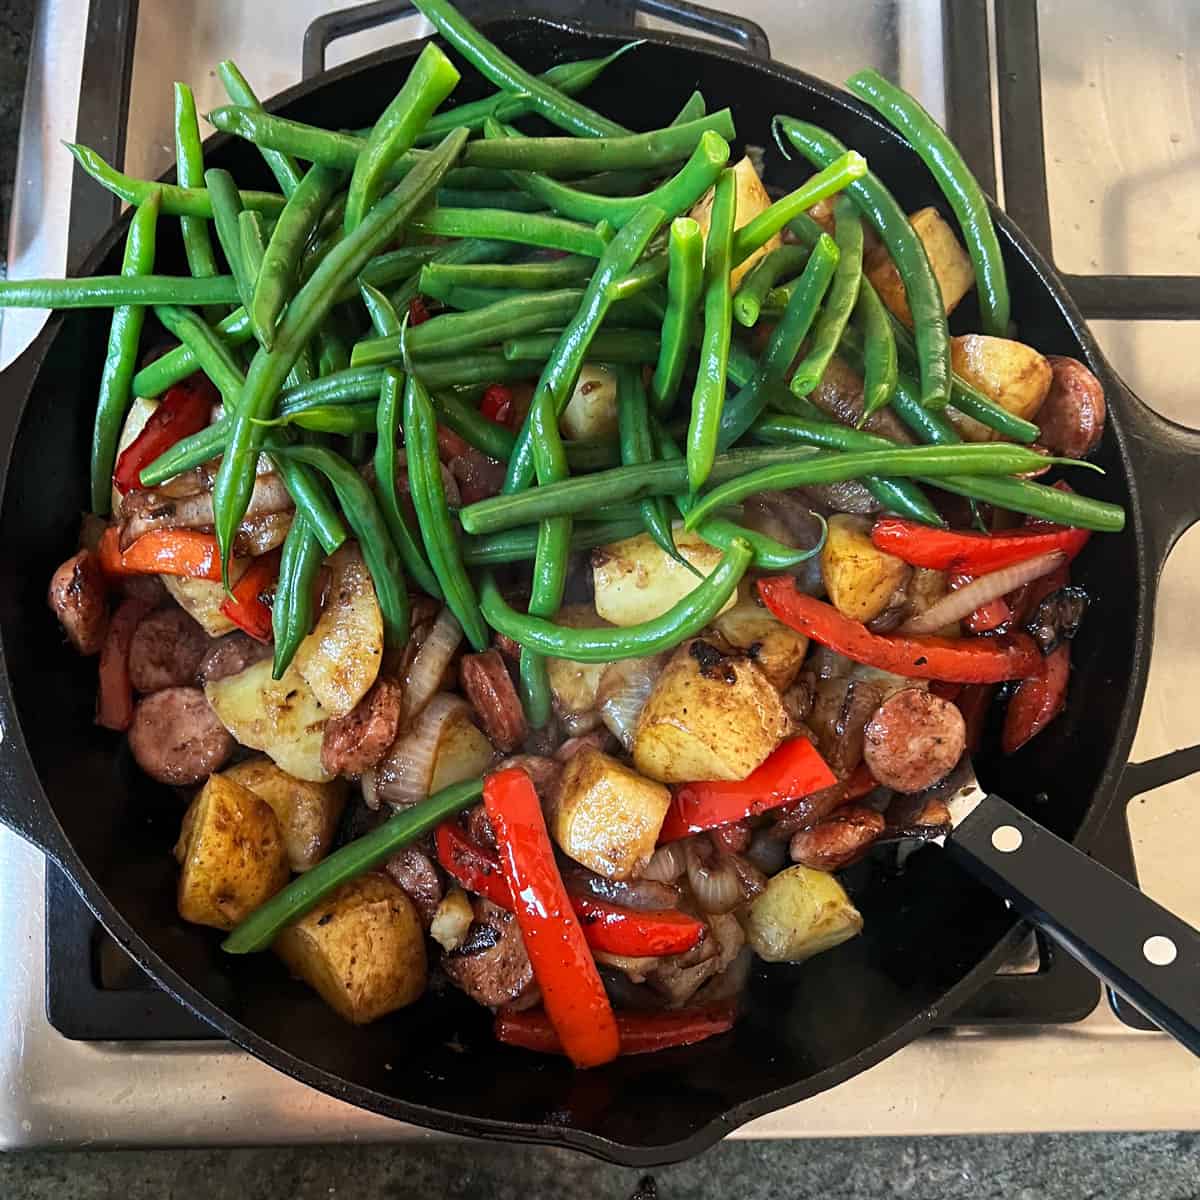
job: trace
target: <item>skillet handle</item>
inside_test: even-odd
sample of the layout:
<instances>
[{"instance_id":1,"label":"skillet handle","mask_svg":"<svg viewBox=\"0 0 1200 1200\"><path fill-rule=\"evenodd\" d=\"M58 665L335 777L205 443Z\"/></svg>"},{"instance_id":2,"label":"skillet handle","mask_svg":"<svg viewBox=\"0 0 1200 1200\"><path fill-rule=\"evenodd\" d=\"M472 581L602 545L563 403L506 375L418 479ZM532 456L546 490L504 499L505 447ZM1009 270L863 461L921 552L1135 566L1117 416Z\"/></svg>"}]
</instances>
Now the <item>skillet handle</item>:
<instances>
[{"instance_id":1,"label":"skillet handle","mask_svg":"<svg viewBox=\"0 0 1200 1200\"><path fill-rule=\"evenodd\" d=\"M1102 865L1053 834L998 797L989 794L946 840L945 852L1091 970L1196 1055L1200 1055L1200 933Z\"/></svg>"}]
</instances>

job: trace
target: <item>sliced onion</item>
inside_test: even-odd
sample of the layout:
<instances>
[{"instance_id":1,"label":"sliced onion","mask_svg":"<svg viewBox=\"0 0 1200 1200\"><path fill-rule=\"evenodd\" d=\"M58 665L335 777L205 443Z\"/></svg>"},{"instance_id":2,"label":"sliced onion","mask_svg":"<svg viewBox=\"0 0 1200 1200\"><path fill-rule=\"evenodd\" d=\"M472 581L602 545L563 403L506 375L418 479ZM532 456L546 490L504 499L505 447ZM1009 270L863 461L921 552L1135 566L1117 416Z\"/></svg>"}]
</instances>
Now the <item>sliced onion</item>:
<instances>
[{"instance_id":1,"label":"sliced onion","mask_svg":"<svg viewBox=\"0 0 1200 1200\"><path fill-rule=\"evenodd\" d=\"M702 855L695 839L689 839L685 852L686 856L688 882L699 906L705 913L726 913L737 907L743 898L742 888L736 872L732 865L719 856Z\"/></svg>"},{"instance_id":2,"label":"sliced onion","mask_svg":"<svg viewBox=\"0 0 1200 1200\"><path fill-rule=\"evenodd\" d=\"M662 658L656 657L626 660L615 663L603 672L597 692L600 717L606 727L620 742L626 752L631 752L636 723L656 680L662 669Z\"/></svg>"},{"instance_id":3,"label":"sliced onion","mask_svg":"<svg viewBox=\"0 0 1200 1200\"><path fill-rule=\"evenodd\" d=\"M611 880L597 874L572 861L561 859L559 868L568 893L589 895L623 907L640 910L657 910L677 907L679 900L678 890L668 884L641 878L629 881Z\"/></svg>"},{"instance_id":4,"label":"sliced onion","mask_svg":"<svg viewBox=\"0 0 1200 1200\"><path fill-rule=\"evenodd\" d=\"M428 797L440 740L447 723L464 713L470 711L470 707L462 697L440 691L432 697L407 730L398 737L376 769L377 792L381 798L396 806L408 806Z\"/></svg>"},{"instance_id":5,"label":"sliced onion","mask_svg":"<svg viewBox=\"0 0 1200 1200\"><path fill-rule=\"evenodd\" d=\"M983 605L1006 595L1016 588L1052 572L1066 562L1066 557L1061 551L1053 551L978 577L959 589L948 593L929 608L900 627L900 632L906 634L922 634L931 633L966 617Z\"/></svg>"},{"instance_id":6,"label":"sliced onion","mask_svg":"<svg viewBox=\"0 0 1200 1200\"><path fill-rule=\"evenodd\" d=\"M686 870L686 862L682 843L675 841L659 847L641 873L641 878L662 883L674 883Z\"/></svg>"},{"instance_id":7,"label":"sliced onion","mask_svg":"<svg viewBox=\"0 0 1200 1200\"><path fill-rule=\"evenodd\" d=\"M380 800L377 783L376 769L372 767L365 770L360 777L360 785L364 802L370 810L378 810L380 806Z\"/></svg>"},{"instance_id":8,"label":"sliced onion","mask_svg":"<svg viewBox=\"0 0 1200 1200\"><path fill-rule=\"evenodd\" d=\"M462 639L464 632L447 605L442 608L428 635L418 650L405 676L404 706L401 721L402 730L422 710L438 690L445 672Z\"/></svg>"}]
</instances>

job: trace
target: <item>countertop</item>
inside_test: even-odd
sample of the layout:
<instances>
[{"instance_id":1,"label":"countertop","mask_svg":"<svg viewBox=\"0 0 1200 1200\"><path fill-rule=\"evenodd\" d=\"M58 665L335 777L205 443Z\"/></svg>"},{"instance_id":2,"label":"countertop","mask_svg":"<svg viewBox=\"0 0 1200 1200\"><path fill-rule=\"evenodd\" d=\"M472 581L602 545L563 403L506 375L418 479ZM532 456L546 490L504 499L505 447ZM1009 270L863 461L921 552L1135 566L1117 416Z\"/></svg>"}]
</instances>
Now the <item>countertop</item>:
<instances>
[{"instance_id":1,"label":"countertop","mask_svg":"<svg viewBox=\"0 0 1200 1200\"><path fill-rule=\"evenodd\" d=\"M904 1196L932 1200L1054 1200L1086 1197L1090 1200L1196 1200L1200 1195L1200 1137L1192 1134L1026 1135L980 1138L725 1143L692 1163L654 1172L655 1188L642 1187L639 1195L667 1200L716 1197L749 1200ZM0 1157L0 1195L17 1200L144 1200L282 1196L294 1200L326 1200L338 1196L403 1198L408 1197L586 1197L590 1200L623 1200L639 1189L639 1173L599 1164L569 1152L517 1147L467 1147L456 1145L224 1151L187 1150L17 1154ZM0 0L0 274L3 268L24 74L35 0Z\"/></svg>"}]
</instances>

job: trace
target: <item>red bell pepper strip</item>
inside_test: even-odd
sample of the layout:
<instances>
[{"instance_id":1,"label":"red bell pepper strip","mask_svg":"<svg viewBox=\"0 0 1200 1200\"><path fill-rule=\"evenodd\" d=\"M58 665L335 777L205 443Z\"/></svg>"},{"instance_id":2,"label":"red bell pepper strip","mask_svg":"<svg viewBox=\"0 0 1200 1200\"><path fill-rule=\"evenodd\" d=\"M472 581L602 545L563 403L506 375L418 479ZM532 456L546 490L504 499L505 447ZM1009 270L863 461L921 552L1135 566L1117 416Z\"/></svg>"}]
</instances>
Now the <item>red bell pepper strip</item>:
<instances>
[{"instance_id":1,"label":"red bell pepper strip","mask_svg":"<svg viewBox=\"0 0 1200 1200\"><path fill-rule=\"evenodd\" d=\"M118 732L128 729L132 721L134 708L133 693L129 672L129 650L134 633L141 620L154 608L153 604L139 597L127 597L120 604L112 617L101 651L98 671L99 681L96 724Z\"/></svg>"},{"instance_id":2,"label":"red bell pepper strip","mask_svg":"<svg viewBox=\"0 0 1200 1200\"><path fill-rule=\"evenodd\" d=\"M1022 680L1009 700L1001 738L1002 749L1007 754L1013 753L1043 729L1062 712L1065 705L1070 669L1070 643L1064 641L1044 660L1039 675Z\"/></svg>"},{"instance_id":3,"label":"red bell pepper strip","mask_svg":"<svg viewBox=\"0 0 1200 1200\"><path fill-rule=\"evenodd\" d=\"M808 739L799 737L784 742L742 781L709 781L686 783L677 789L660 830L658 841L660 845L715 827L742 820L833 785L838 780Z\"/></svg>"},{"instance_id":4,"label":"red bell pepper strip","mask_svg":"<svg viewBox=\"0 0 1200 1200\"><path fill-rule=\"evenodd\" d=\"M421 324L430 319L431 315L428 306L424 297L419 295L410 299L408 307L408 323L411 328Z\"/></svg>"},{"instance_id":5,"label":"red bell pepper strip","mask_svg":"<svg viewBox=\"0 0 1200 1200\"><path fill-rule=\"evenodd\" d=\"M996 691L996 685L965 685L953 700L963 716L966 730L966 748L969 753L976 754L980 748L989 710Z\"/></svg>"},{"instance_id":6,"label":"red bell pepper strip","mask_svg":"<svg viewBox=\"0 0 1200 1200\"><path fill-rule=\"evenodd\" d=\"M701 921L676 910L631 910L589 896L570 896L571 902L589 947L594 950L633 957L647 957L682 953L694 947L705 934L705 926ZM454 820L439 826L436 837L438 859L441 866L467 889L510 911L513 907L512 897L497 857L472 841Z\"/></svg>"},{"instance_id":7,"label":"red bell pepper strip","mask_svg":"<svg viewBox=\"0 0 1200 1200\"><path fill-rule=\"evenodd\" d=\"M615 1015L621 1055L650 1053L673 1047L693 1044L732 1029L737 1011L732 1001L701 1008L656 1012L622 1012ZM540 1053L562 1054L563 1048L552 1024L543 1011L535 1009L518 1012L498 1012L493 1030L498 1041Z\"/></svg>"},{"instance_id":8,"label":"red bell pepper strip","mask_svg":"<svg viewBox=\"0 0 1200 1200\"><path fill-rule=\"evenodd\" d=\"M614 1059L620 1050L614 1013L559 873L537 793L528 775L519 768L510 768L486 777L483 790L485 807L495 833L502 871L515 902L515 913L536 980L542 992L545 1009L568 1057L578 1067L598 1066Z\"/></svg>"},{"instance_id":9,"label":"red bell pepper strip","mask_svg":"<svg viewBox=\"0 0 1200 1200\"><path fill-rule=\"evenodd\" d=\"M220 612L251 637L262 642L272 642L272 607L263 597L273 594L279 575L280 551L274 550L253 560L250 566L233 586L231 596L227 595L220 606Z\"/></svg>"},{"instance_id":10,"label":"red bell pepper strip","mask_svg":"<svg viewBox=\"0 0 1200 1200\"><path fill-rule=\"evenodd\" d=\"M1089 531L1062 526L989 534L938 529L901 518L885 517L875 522L870 537L876 547L914 566L954 571L972 575L985 574L1044 553L1059 550L1067 554L1069 560L1078 554L1090 537Z\"/></svg>"},{"instance_id":11,"label":"red bell pepper strip","mask_svg":"<svg viewBox=\"0 0 1200 1200\"><path fill-rule=\"evenodd\" d=\"M875 635L858 622L843 616L832 606L797 591L792 577L775 577L758 581L759 593L768 609L785 624L852 660L903 676L967 683L983 683L1024 678L1036 672L1040 656L1036 645L1026 634L1013 634L1006 637L953 639L930 636Z\"/></svg>"},{"instance_id":12,"label":"red bell pepper strip","mask_svg":"<svg viewBox=\"0 0 1200 1200\"><path fill-rule=\"evenodd\" d=\"M971 634L979 634L996 631L1012 622L1012 610L1003 597L999 597L980 606L964 620L964 626ZM955 573L950 576L948 583L951 590L956 590L971 582L974 576L964 573Z\"/></svg>"},{"instance_id":13,"label":"red bell pepper strip","mask_svg":"<svg viewBox=\"0 0 1200 1200\"><path fill-rule=\"evenodd\" d=\"M480 411L483 416L497 424L510 427L513 423L514 403L513 389L503 384L493 384L486 388L480 400Z\"/></svg>"},{"instance_id":14,"label":"red bell pepper strip","mask_svg":"<svg viewBox=\"0 0 1200 1200\"><path fill-rule=\"evenodd\" d=\"M103 569L110 576L134 574L159 574L221 581L219 554L215 537L211 534L184 528L153 530L141 536L122 553L119 544L119 529L111 525L101 537L99 552Z\"/></svg>"},{"instance_id":15,"label":"red bell pepper strip","mask_svg":"<svg viewBox=\"0 0 1200 1200\"><path fill-rule=\"evenodd\" d=\"M197 374L170 388L133 442L119 455L113 475L113 484L121 494L141 489L140 471L183 438L198 432L209 424L213 407L220 399L219 394L205 376Z\"/></svg>"}]
</instances>

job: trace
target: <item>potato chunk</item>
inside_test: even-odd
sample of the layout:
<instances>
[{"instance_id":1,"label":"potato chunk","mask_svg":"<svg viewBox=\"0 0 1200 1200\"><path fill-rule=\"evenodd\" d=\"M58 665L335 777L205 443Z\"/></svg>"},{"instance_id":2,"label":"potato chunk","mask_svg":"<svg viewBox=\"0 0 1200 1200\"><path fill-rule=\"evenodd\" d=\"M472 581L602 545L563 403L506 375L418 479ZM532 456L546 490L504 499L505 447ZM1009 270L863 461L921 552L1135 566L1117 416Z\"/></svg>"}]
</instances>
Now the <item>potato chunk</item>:
<instances>
[{"instance_id":1,"label":"potato chunk","mask_svg":"<svg viewBox=\"0 0 1200 1200\"><path fill-rule=\"evenodd\" d=\"M952 228L933 207L926 207L910 215L909 221L923 244L941 293L946 313L950 314L974 284L974 270L969 256L958 240ZM895 264L885 246L880 244L868 252L864 265L865 273L888 308L908 326L912 328L912 317L905 289Z\"/></svg>"},{"instance_id":2,"label":"potato chunk","mask_svg":"<svg viewBox=\"0 0 1200 1200\"><path fill-rule=\"evenodd\" d=\"M976 334L951 338L952 367L955 373L1009 412L1026 420L1033 420L1048 394L1054 373L1048 360L1033 348L1015 340ZM994 431L951 407L946 413L962 436L968 441L990 441L1000 437Z\"/></svg>"},{"instance_id":3,"label":"potato chunk","mask_svg":"<svg viewBox=\"0 0 1200 1200\"><path fill-rule=\"evenodd\" d=\"M252 791L221 775L212 775L185 813L174 855L183 867L178 886L178 910L183 920L227 930L232 928L288 883L289 871L283 833L271 807Z\"/></svg>"},{"instance_id":4,"label":"potato chunk","mask_svg":"<svg viewBox=\"0 0 1200 1200\"><path fill-rule=\"evenodd\" d=\"M878 549L870 539L870 519L843 514L836 514L829 518L827 539L821 554L822 577L831 602L844 616L866 623L883 612L893 594L908 578L911 568L899 558Z\"/></svg>"},{"instance_id":5,"label":"potato chunk","mask_svg":"<svg viewBox=\"0 0 1200 1200\"><path fill-rule=\"evenodd\" d=\"M788 731L789 721L778 692L759 669L746 658L724 657L710 644L698 638L679 647L659 677L639 717L634 735L633 758L635 767L646 776L669 784L699 780L742 780L773 751Z\"/></svg>"},{"instance_id":6,"label":"potato chunk","mask_svg":"<svg viewBox=\"0 0 1200 1200\"><path fill-rule=\"evenodd\" d=\"M342 885L302 918L286 927L277 937L272 947L293 973L313 987L340 1016L355 1024L366 1024L415 1001L424 991L427 975L425 941L418 913L404 891L385 875L372 872Z\"/></svg>"},{"instance_id":7,"label":"potato chunk","mask_svg":"<svg viewBox=\"0 0 1200 1200\"><path fill-rule=\"evenodd\" d=\"M464 708L450 717L443 725L436 750L429 788L431 795L450 785L483 775L495 756L495 750L488 738L474 723L469 710Z\"/></svg>"},{"instance_id":8,"label":"potato chunk","mask_svg":"<svg viewBox=\"0 0 1200 1200\"><path fill-rule=\"evenodd\" d=\"M331 578L324 609L313 630L296 651L294 665L329 716L340 717L349 713L375 682L382 659L383 647L382 617L371 578L357 544L348 543L329 559Z\"/></svg>"},{"instance_id":9,"label":"potato chunk","mask_svg":"<svg viewBox=\"0 0 1200 1200\"><path fill-rule=\"evenodd\" d=\"M271 807L281 828L290 868L295 872L303 872L316 865L329 852L346 800L346 786L343 780L335 779L325 783L300 779L287 773L265 756L242 761L222 772L222 777L252 791Z\"/></svg>"},{"instance_id":10,"label":"potato chunk","mask_svg":"<svg viewBox=\"0 0 1200 1200\"><path fill-rule=\"evenodd\" d=\"M600 364L584 363L570 398L560 418L560 429L563 437L574 440L597 439L616 436L618 429L617 400L617 385L615 372Z\"/></svg>"},{"instance_id":11,"label":"potato chunk","mask_svg":"<svg viewBox=\"0 0 1200 1200\"><path fill-rule=\"evenodd\" d=\"M652 854L671 799L669 789L646 778L594 748L587 748L568 761L547 820L551 835L566 854L594 872L611 879L629 879L645 866Z\"/></svg>"},{"instance_id":12,"label":"potato chunk","mask_svg":"<svg viewBox=\"0 0 1200 1200\"><path fill-rule=\"evenodd\" d=\"M808 648L808 638L784 624L748 596L713 621L713 628L731 647L746 652L747 656L775 688L782 692L791 686L800 670Z\"/></svg>"},{"instance_id":13,"label":"potato chunk","mask_svg":"<svg viewBox=\"0 0 1200 1200\"><path fill-rule=\"evenodd\" d=\"M205 695L218 718L238 742L250 748L264 751L280 768L299 779L324 782L334 777L322 765L320 752L324 727L328 715L293 663L278 681L272 680L272 662L268 659L257 662L239 673L205 684Z\"/></svg>"},{"instance_id":14,"label":"potato chunk","mask_svg":"<svg viewBox=\"0 0 1200 1200\"><path fill-rule=\"evenodd\" d=\"M828 873L797 864L775 875L751 906L746 924L746 931L750 946L767 962L799 962L831 948L862 932L863 919L836 878Z\"/></svg>"},{"instance_id":15,"label":"potato chunk","mask_svg":"<svg viewBox=\"0 0 1200 1200\"><path fill-rule=\"evenodd\" d=\"M197 578L162 575L159 577L172 597L204 630L210 637L219 637L234 631L239 627L220 610L226 598L224 587L220 582ZM235 584L248 568L250 559L231 559L229 569L231 587Z\"/></svg>"},{"instance_id":16,"label":"potato chunk","mask_svg":"<svg viewBox=\"0 0 1200 1200\"><path fill-rule=\"evenodd\" d=\"M733 166L736 189L734 229L742 227L770 206L771 200L750 158L745 157ZM780 236L775 235L730 272L731 286L736 288L741 279L761 257L781 244ZM689 215L698 222L706 239L711 222L711 211L715 190L709 189L694 206Z\"/></svg>"},{"instance_id":17,"label":"potato chunk","mask_svg":"<svg viewBox=\"0 0 1200 1200\"><path fill-rule=\"evenodd\" d=\"M560 716L584 713L596 708L600 680L609 665L605 663L587 664L559 658L547 658L547 672L556 710ZM592 628L608 626L609 622L601 620L592 605L566 605L555 617L555 623L570 628Z\"/></svg>"},{"instance_id":18,"label":"potato chunk","mask_svg":"<svg viewBox=\"0 0 1200 1200\"><path fill-rule=\"evenodd\" d=\"M596 612L617 627L638 624L661 615L699 586L700 579L658 546L648 534L644 533L595 549L592 555L592 564ZM678 524L675 528L676 546L681 555L704 576L710 575L722 559L723 552L694 533L685 531ZM735 605L736 597L731 596L721 612Z\"/></svg>"}]
</instances>

